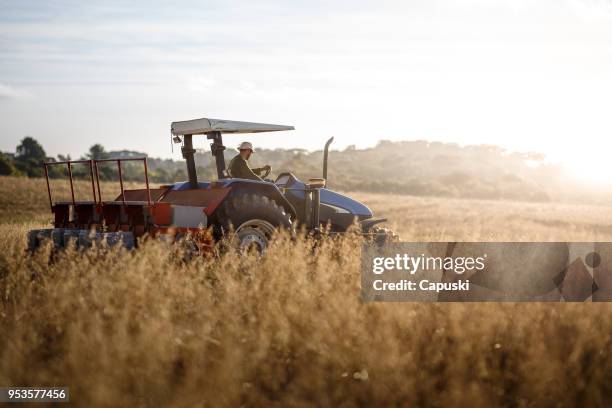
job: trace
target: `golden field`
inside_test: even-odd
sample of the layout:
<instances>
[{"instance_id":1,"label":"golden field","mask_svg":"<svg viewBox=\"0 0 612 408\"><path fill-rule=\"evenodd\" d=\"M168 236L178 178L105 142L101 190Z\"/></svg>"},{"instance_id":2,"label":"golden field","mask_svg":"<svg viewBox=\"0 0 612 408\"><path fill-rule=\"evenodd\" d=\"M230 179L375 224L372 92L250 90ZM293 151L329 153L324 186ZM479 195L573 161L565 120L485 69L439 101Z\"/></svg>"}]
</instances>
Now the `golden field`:
<instances>
[{"instance_id":1,"label":"golden field","mask_svg":"<svg viewBox=\"0 0 612 408\"><path fill-rule=\"evenodd\" d=\"M372 406L511 406L609 406L612 401L612 309L606 304L470 304L362 303L360 299L360 241L356 236L327 240L316 246L302 237L294 242L280 235L263 258L241 257L231 252L217 258L186 261L161 242L147 242L135 252L98 250L83 252L68 250L49 263L49 248L25 257L25 234L29 228L40 227L49 220L45 181L3 177L0 186L0 386L69 386L74 406ZM612 207L445 199L351 193L371 206L377 216L385 216L404 241L612 241Z\"/></svg>"}]
</instances>

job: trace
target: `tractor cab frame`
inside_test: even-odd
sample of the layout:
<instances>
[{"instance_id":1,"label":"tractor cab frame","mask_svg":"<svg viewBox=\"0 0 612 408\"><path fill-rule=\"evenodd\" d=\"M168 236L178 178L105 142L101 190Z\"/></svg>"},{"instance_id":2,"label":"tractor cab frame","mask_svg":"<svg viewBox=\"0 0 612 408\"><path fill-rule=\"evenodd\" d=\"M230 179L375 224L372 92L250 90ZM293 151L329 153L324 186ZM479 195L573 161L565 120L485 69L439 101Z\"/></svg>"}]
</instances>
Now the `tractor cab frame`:
<instances>
[{"instance_id":1,"label":"tractor cab frame","mask_svg":"<svg viewBox=\"0 0 612 408\"><path fill-rule=\"evenodd\" d=\"M187 165L187 170L189 181L192 188L198 188L198 182L194 158L195 150L193 147L193 135L206 135L207 139L212 140L210 145L212 155L215 160L218 179L222 179L227 178L224 152L226 148L223 144L222 135L224 133L236 134L243 133L255 133L294 130L293 126L276 125L260 123L233 121L203 118L193 120L174 122L171 125L171 131L175 142L181 142L181 136L183 142L182 153Z\"/></svg>"}]
</instances>

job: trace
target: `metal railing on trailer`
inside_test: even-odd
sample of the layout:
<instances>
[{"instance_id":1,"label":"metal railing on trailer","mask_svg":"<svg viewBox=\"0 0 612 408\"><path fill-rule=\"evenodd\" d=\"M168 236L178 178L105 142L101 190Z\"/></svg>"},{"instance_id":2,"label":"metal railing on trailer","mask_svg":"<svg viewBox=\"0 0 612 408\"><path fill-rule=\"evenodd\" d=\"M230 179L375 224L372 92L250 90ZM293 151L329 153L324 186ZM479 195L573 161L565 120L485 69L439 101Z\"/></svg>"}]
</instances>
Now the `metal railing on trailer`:
<instances>
[{"instance_id":1,"label":"metal railing on trailer","mask_svg":"<svg viewBox=\"0 0 612 408\"><path fill-rule=\"evenodd\" d=\"M48 167L54 165L66 165L70 184L72 205L76 205L74 186L74 179L72 169L72 164L89 164L89 170L94 204L99 205L103 204L100 185L99 168L98 163L117 162L117 167L123 206L127 205L125 198L125 193L123 179L122 168L121 163L127 161L142 161L144 166L144 175L147 193L147 202L148 206L152 205L151 195L148 176L148 171L147 158L143 157L133 158L129 158L92 159L90 160L76 160L44 162L44 170L46 181L50 206L53 211L53 203L50 184Z\"/></svg>"}]
</instances>

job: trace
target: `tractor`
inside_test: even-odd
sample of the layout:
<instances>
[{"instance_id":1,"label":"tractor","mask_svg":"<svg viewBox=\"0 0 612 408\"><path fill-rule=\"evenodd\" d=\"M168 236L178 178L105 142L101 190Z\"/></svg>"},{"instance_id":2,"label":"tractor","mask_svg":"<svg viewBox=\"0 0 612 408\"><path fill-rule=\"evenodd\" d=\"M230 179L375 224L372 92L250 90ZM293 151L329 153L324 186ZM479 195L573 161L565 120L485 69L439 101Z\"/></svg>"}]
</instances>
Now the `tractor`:
<instances>
[{"instance_id":1,"label":"tractor","mask_svg":"<svg viewBox=\"0 0 612 408\"><path fill-rule=\"evenodd\" d=\"M374 218L370 209L362 203L326 188L329 147L334 138L328 139L324 149L322 178L309 179L305 183L289 172L279 174L274 182L232 178L227 171L224 156L223 134L255 133L293 130L293 126L286 126L202 118L192 120L171 123L171 135L174 143L180 143L182 155L186 162L188 181L150 188L146 158L120 158L46 162L44 166L49 202L54 219L52 228L30 231L28 235L28 248L34 250L46 239L51 240L56 248L63 248L72 241L79 247L89 247L95 242L105 242L110 246L121 245L129 249L137 247L139 237L148 236L174 241L186 236L210 236L210 242L203 239L199 244L207 246L229 235L240 248L254 248L263 253L276 229L302 229L317 235L324 229L326 234L344 233L357 222L362 234L369 236L379 243L396 239L396 235L377 225L387 220L383 218ZM217 181L201 181L197 178L192 137L201 135L212 141L210 145L218 177ZM49 166L66 166L70 183L71 201L54 201L49 182ZM99 166L105 162L116 164L121 193L111 201L102 200ZM78 164L88 166L91 185L92 201L75 201L72 167ZM142 161L146 188L142 189L125 189L122 173L122 164L126 161Z\"/></svg>"}]
</instances>

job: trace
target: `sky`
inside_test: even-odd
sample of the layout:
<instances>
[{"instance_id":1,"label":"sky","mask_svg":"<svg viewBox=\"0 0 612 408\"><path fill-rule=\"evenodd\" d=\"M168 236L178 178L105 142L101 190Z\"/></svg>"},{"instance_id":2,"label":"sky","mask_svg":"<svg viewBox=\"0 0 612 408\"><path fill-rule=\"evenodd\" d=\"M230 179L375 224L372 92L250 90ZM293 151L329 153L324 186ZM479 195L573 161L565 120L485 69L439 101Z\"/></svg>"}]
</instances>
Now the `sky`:
<instances>
[{"instance_id":1,"label":"sky","mask_svg":"<svg viewBox=\"0 0 612 408\"><path fill-rule=\"evenodd\" d=\"M612 145L612 0L528 0L306 1L64 1L0 0L0 151L11 151L26 134L38 139L50 155L67 154L78 157L96 142L110 150L128 148L154 156L179 158L178 148L171 152L170 122L203 117L293 125L296 131L224 138L231 147L246 139L261 147L320 149L328 137L335 136L334 148L374 146L378 140L432 140L462 144L495 144L514 151L539 151L588 179L605 181L612 172L612 161L608 158ZM204 138L195 141L196 147L208 147Z\"/></svg>"}]
</instances>

